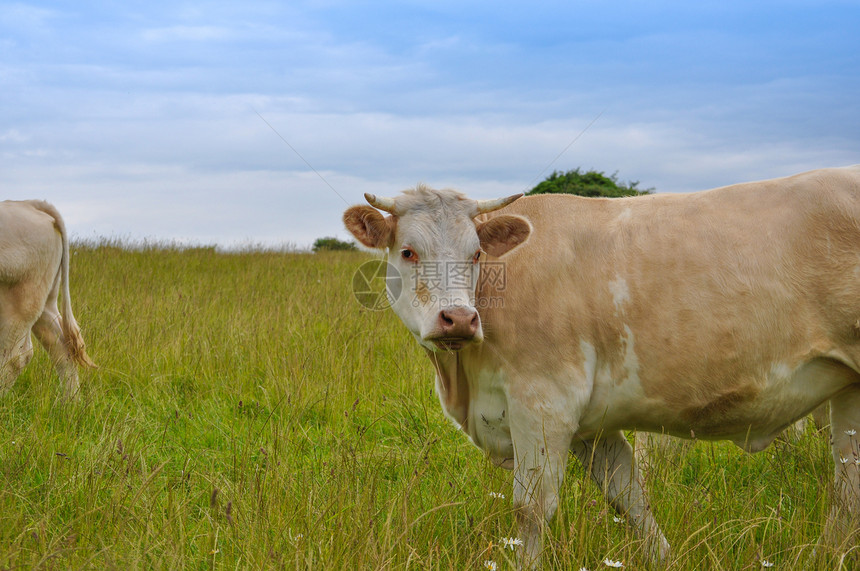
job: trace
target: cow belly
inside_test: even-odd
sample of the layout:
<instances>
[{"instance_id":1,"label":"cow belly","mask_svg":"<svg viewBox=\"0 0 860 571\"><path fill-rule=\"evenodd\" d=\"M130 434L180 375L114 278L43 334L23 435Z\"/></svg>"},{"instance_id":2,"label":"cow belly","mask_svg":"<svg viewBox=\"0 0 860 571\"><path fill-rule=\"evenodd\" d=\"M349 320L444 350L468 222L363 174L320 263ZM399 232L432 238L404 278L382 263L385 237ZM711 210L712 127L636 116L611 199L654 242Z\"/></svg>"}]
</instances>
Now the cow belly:
<instances>
[{"instance_id":1,"label":"cow belly","mask_svg":"<svg viewBox=\"0 0 860 571\"><path fill-rule=\"evenodd\" d=\"M811 411L846 387L860 380L857 373L836 359L828 358L816 358L793 367L784 363L775 363L767 368L767 373L739 384L735 378L730 380L736 384L722 391L710 390L708 398L700 398L696 401L673 398L662 398L644 395L640 390L610 390L604 392L603 411L592 408L588 417L595 426L586 423L584 428L592 430L633 429L655 432L663 432L681 437L714 440L730 440L745 450L756 451L765 448L784 428Z\"/></svg>"},{"instance_id":2,"label":"cow belly","mask_svg":"<svg viewBox=\"0 0 860 571\"><path fill-rule=\"evenodd\" d=\"M698 427L703 437L728 438L744 449L752 451L763 449L787 426L808 413L847 386L858 381L858 374L837 360L826 358L818 358L794 367L781 363L776 363L771 366L758 391L749 391L749 399L740 394L735 401L731 395L719 395L703 410L690 409L684 412L694 430Z\"/></svg>"}]
</instances>

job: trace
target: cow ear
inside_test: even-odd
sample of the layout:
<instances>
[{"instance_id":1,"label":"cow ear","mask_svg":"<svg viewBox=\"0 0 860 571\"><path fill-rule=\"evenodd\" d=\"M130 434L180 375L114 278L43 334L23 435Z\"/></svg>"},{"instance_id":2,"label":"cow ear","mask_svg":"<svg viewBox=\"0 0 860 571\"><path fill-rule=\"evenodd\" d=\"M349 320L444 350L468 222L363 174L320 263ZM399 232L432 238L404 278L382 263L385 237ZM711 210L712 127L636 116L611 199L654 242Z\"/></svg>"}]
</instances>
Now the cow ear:
<instances>
[{"instance_id":1,"label":"cow ear","mask_svg":"<svg viewBox=\"0 0 860 571\"><path fill-rule=\"evenodd\" d=\"M500 215L477 225L476 229L482 249L493 256L498 258L526 241L531 233L531 225L525 218L513 215Z\"/></svg>"},{"instance_id":2,"label":"cow ear","mask_svg":"<svg viewBox=\"0 0 860 571\"><path fill-rule=\"evenodd\" d=\"M393 230L394 226L392 217L385 218L379 211L370 206L361 205L351 207L344 213L343 220L346 227L361 244L370 248L383 249L389 246L394 234Z\"/></svg>"}]
</instances>

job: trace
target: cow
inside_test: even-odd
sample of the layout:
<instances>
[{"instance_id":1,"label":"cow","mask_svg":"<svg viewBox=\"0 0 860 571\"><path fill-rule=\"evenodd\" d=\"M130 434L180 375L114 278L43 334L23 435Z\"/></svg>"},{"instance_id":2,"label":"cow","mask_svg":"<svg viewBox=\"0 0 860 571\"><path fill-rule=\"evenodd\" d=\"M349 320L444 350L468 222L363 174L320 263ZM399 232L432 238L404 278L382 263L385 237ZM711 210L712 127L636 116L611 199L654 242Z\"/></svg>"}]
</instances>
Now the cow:
<instances>
[{"instance_id":1,"label":"cow","mask_svg":"<svg viewBox=\"0 0 860 571\"><path fill-rule=\"evenodd\" d=\"M80 329L72 312L69 288L69 244L63 219L53 205L40 200L0 201L0 395L5 394L33 355L31 331L47 351L64 386L64 398L72 399L77 396L79 385L77 366L94 366L86 351ZM57 302L61 290L63 299L63 312L59 312Z\"/></svg>"},{"instance_id":2,"label":"cow","mask_svg":"<svg viewBox=\"0 0 860 571\"><path fill-rule=\"evenodd\" d=\"M436 190L420 185L393 198L364 195L369 205L352 206L344 214L345 226L363 246L387 251L389 281L403 284L391 307L427 354L436 374L436 389L445 414L497 465L514 471L513 503L523 544L519 558L520 567L539 567L543 530L556 511L569 451L586 466L610 503L643 538L654 562L666 561L671 549L653 516L625 429L731 442L749 452L761 451L783 430L823 403L829 402L835 477L834 515L845 523L836 529L853 534L860 526L860 299L860 169L857 165L685 194L663 194L609 199L559 195L512 196L493 200L473 200L454 190Z\"/></svg>"}]
</instances>

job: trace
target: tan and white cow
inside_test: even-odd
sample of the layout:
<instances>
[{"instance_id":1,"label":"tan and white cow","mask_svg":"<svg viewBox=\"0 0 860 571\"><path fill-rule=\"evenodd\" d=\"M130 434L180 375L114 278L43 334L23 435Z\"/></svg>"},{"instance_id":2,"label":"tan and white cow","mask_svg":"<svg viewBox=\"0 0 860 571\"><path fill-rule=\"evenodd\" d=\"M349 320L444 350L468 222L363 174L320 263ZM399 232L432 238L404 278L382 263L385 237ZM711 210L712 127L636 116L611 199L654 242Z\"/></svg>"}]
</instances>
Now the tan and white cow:
<instances>
[{"instance_id":1,"label":"tan and white cow","mask_svg":"<svg viewBox=\"0 0 860 571\"><path fill-rule=\"evenodd\" d=\"M402 278L403 291L391 306L426 351L436 371L436 386L445 413L497 463L514 471L514 504L525 545L522 563L538 565L544 524L555 514L569 450L589 468L613 506L648 540L654 559L665 559L670 549L650 510L631 449L621 430L631 429L704 439L729 440L748 451L761 451L785 428L825 402L830 402L838 513L849 532L860 527L860 165L688 194L660 194L633 198L599 199L562 195L516 196L497 201L474 201L457 192L419 187L391 199L365 195L370 204L392 215L385 217L371 206L353 206L343 215L346 226L364 246L388 250L389 272Z\"/></svg>"},{"instance_id":2,"label":"tan and white cow","mask_svg":"<svg viewBox=\"0 0 860 571\"><path fill-rule=\"evenodd\" d=\"M63 221L55 207L45 201L0 201L0 395L8 391L21 371L31 359L33 351L31 330L48 352L57 371L64 384L64 397L75 398L79 387L77 365L94 366L86 352L81 332L72 312L69 291L69 251L67 235ZM57 302L62 287L63 313L59 312Z\"/></svg>"}]
</instances>

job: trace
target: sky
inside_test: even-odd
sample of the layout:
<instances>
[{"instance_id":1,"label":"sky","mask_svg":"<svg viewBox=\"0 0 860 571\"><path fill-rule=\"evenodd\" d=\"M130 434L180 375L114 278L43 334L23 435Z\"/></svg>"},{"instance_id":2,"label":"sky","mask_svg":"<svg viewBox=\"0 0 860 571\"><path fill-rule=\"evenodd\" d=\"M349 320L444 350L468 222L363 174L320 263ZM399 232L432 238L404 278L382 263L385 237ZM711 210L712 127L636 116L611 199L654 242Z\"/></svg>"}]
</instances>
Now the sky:
<instances>
[{"instance_id":1,"label":"sky","mask_svg":"<svg viewBox=\"0 0 860 571\"><path fill-rule=\"evenodd\" d=\"M525 192L555 170L594 169L660 192L685 192L860 162L860 0L701 1L583 0L535 3L404 0L388 2L321 0L217 2L162 1L82 2L0 2L0 199L43 198L58 205L74 238L162 241L230 248L253 246L306 248L322 235L350 239L340 219L347 206L363 202L363 192L389 196L419 183L457 189L479 199Z\"/></svg>"}]
</instances>

